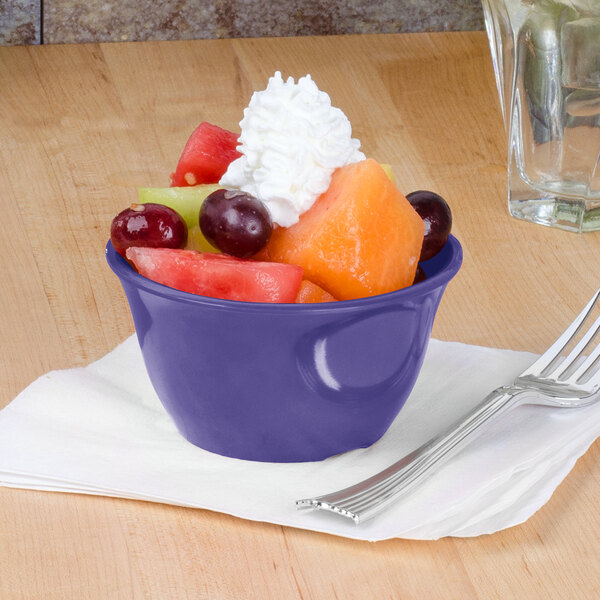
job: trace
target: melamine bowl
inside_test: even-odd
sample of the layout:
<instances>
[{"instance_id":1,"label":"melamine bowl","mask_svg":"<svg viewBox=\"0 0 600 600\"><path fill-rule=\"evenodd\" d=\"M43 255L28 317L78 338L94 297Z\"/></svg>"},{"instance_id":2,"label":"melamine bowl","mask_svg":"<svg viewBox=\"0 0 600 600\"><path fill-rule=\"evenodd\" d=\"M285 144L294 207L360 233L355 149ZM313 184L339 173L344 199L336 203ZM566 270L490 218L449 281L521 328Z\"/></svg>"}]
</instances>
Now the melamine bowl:
<instances>
[{"instance_id":1,"label":"melamine bowl","mask_svg":"<svg viewBox=\"0 0 600 600\"><path fill-rule=\"evenodd\" d=\"M318 304L277 304L230 301L194 295L161 285L138 274L107 242L106 259L120 281L127 296L148 375L164 407L183 436L193 444L211 452L240 459L275 462L315 461L375 443L388 429L409 396L421 368L437 309L447 284L461 268L462 248L457 239L451 235L441 253L422 264L428 279L410 287L365 299Z\"/></svg>"}]
</instances>

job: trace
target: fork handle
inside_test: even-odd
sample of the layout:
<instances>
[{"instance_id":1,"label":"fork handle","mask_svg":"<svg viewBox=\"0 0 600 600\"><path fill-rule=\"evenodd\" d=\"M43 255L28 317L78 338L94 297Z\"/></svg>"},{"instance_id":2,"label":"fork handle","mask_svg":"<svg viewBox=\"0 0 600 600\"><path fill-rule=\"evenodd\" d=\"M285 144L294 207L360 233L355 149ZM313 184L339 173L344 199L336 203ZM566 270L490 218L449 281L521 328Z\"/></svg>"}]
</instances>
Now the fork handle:
<instances>
[{"instance_id":1,"label":"fork handle","mask_svg":"<svg viewBox=\"0 0 600 600\"><path fill-rule=\"evenodd\" d=\"M422 481L485 429L492 420L522 402L524 390L511 387L501 387L492 392L465 417L417 449L379 473L361 482L342 490L314 498L299 500L296 503L299 508L305 507L329 510L351 518L358 523L370 518L386 508L390 503Z\"/></svg>"}]
</instances>

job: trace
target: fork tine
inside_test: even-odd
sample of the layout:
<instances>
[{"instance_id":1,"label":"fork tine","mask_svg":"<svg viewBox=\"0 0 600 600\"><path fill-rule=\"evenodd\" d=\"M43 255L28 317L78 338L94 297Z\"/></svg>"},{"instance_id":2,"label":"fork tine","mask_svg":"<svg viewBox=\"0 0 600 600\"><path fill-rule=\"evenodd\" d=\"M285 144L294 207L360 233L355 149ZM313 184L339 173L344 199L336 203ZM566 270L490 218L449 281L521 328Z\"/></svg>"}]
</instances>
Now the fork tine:
<instances>
[{"instance_id":1,"label":"fork tine","mask_svg":"<svg viewBox=\"0 0 600 600\"><path fill-rule=\"evenodd\" d=\"M522 376L530 375L535 376L545 375L556 367L556 364L561 357L561 353L568 345L574 337L580 331L583 324L596 305L600 296L600 289L598 289L586 306L572 323L554 343L527 369L523 372Z\"/></svg>"},{"instance_id":2,"label":"fork tine","mask_svg":"<svg viewBox=\"0 0 600 600\"><path fill-rule=\"evenodd\" d=\"M592 369L600 357L600 344L597 344L592 351L588 354L586 358L569 376L565 381L568 383L577 383L586 376L588 372ZM600 317L595 324L597 330L593 333L596 334L600 328ZM597 372L594 374L590 374L588 381L593 377L600 378L600 374Z\"/></svg>"},{"instance_id":3,"label":"fork tine","mask_svg":"<svg viewBox=\"0 0 600 600\"><path fill-rule=\"evenodd\" d=\"M587 331L569 354L555 370L560 369L561 373L557 377L560 381L569 380L575 381L593 364L593 360L590 364L587 359L580 365L577 364L579 359L583 356L588 346L597 334L600 327L600 317L598 317L593 324ZM585 369L580 369L583 364L587 365ZM579 373L579 376L575 377L575 373Z\"/></svg>"}]
</instances>

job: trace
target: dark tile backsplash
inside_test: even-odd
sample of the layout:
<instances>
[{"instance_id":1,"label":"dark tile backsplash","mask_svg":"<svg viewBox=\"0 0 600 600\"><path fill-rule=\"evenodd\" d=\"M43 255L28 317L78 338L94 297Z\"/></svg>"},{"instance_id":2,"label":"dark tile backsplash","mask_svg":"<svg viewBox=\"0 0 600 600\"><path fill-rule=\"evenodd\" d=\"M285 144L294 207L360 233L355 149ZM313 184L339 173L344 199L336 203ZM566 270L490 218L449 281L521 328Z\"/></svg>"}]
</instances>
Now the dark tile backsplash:
<instances>
[{"instance_id":1,"label":"dark tile backsplash","mask_svg":"<svg viewBox=\"0 0 600 600\"><path fill-rule=\"evenodd\" d=\"M93 42L282 36L431 31L483 30L483 18L480 0L384 0L378 3L367 0L170 0L159 2L152 0L0 0L0 45L16 45Z\"/></svg>"},{"instance_id":2,"label":"dark tile backsplash","mask_svg":"<svg viewBox=\"0 0 600 600\"><path fill-rule=\"evenodd\" d=\"M41 7L40 0L0 0L0 45L27 45L40 43L41 23Z\"/></svg>"}]
</instances>

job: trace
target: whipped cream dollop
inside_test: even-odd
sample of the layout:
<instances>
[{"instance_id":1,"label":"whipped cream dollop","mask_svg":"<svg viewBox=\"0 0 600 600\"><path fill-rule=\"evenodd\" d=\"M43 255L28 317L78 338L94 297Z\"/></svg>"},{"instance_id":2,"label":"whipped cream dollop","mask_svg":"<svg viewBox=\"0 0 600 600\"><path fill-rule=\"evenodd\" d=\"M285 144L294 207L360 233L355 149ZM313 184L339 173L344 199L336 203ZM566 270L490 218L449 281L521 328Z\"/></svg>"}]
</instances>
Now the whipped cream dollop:
<instances>
[{"instance_id":1,"label":"whipped cream dollop","mask_svg":"<svg viewBox=\"0 0 600 600\"><path fill-rule=\"evenodd\" d=\"M274 223L286 227L297 222L300 215L311 207L320 194L327 190L334 169L366 158L359 150L360 142L351 137L351 123L341 109L332 106L329 94L319 90L309 74L299 79L297 84L291 76L284 82L279 71L270 78L266 89L254 93L240 123L241 132L238 149L243 155L231 163L219 183L222 187L239 189L256 197L265 204Z\"/></svg>"}]
</instances>

